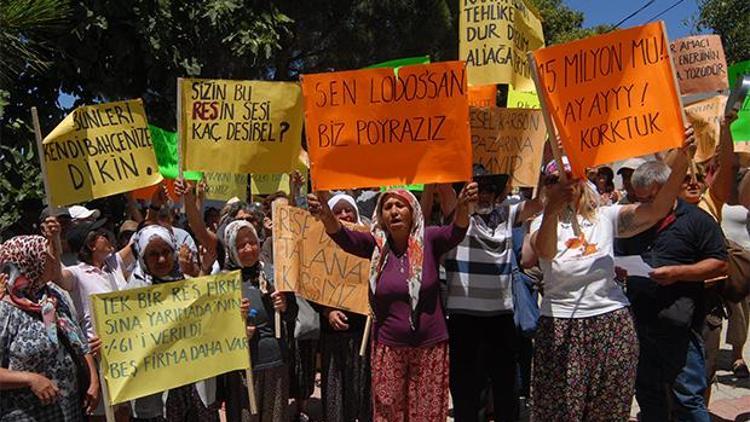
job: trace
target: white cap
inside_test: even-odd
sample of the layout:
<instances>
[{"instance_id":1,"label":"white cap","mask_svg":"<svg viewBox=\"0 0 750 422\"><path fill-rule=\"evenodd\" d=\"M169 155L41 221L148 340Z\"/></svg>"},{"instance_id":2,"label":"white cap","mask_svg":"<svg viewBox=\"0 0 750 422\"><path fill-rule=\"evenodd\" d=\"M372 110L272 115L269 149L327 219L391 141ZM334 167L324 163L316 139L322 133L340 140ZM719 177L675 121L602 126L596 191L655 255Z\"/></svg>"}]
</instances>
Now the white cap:
<instances>
[{"instance_id":1,"label":"white cap","mask_svg":"<svg viewBox=\"0 0 750 422\"><path fill-rule=\"evenodd\" d=\"M237 197L233 197L226 201L226 203L227 205L239 202L242 201Z\"/></svg>"},{"instance_id":2,"label":"white cap","mask_svg":"<svg viewBox=\"0 0 750 422\"><path fill-rule=\"evenodd\" d=\"M76 205L69 208L68 209L70 215L73 220L79 220L94 219L94 220L98 219L100 215L100 211L96 209L90 210L83 206Z\"/></svg>"}]
</instances>

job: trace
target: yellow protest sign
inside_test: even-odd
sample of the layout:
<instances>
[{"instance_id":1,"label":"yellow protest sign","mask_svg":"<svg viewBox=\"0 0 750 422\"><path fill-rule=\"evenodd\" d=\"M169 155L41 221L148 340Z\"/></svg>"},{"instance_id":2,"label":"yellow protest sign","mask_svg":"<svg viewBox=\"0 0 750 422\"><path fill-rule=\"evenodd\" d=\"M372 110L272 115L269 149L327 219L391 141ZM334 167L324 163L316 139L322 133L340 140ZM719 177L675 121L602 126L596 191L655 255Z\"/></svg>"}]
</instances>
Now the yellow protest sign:
<instances>
[{"instance_id":1,"label":"yellow protest sign","mask_svg":"<svg viewBox=\"0 0 750 422\"><path fill-rule=\"evenodd\" d=\"M198 381L231 371L249 368L249 355L244 322L240 312L242 293L242 282L238 271L210 276L91 296L92 308L98 334L102 341L101 364L111 399L112 405Z\"/></svg>"},{"instance_id":2,"label":"yellow protest sign","mask_svg":"<svg viewBox=\"0 0 750 422\"><path fill-rule=\"evenodd\" d=\"M459 0L459 59L467 62L468 81L470 85L508 84L522 91L531 91L535 90L526 53L545 46L541 21L536 11L530 8L525 0L493 0L478 2L474 0Z\"/></svg>"},{"instance_id":3,"label":"yellow protest sign","mask_svg":"<svg viewBox=\"0 0 750 422\"><path fill-rule=\"evenodd\" d=\"M180 84L182 110L184 169L232 173L236 174L289 172L294 168L301 146L301 134L303 119L303 107L300 87L297 83L283 82L183 79Z\"/></svg>"},{"instance_id":4,"label":"yellow protest sign","mask_svg":"<svg viewBox=\"0 0 750 422\"><path fill-rule=\"evenodd\" d=\"M278 173L274 174L255 174L251 175L251 190L253 195L264 195L279 192L290 193L290 179L288 173Z\"/></svg>"},{"instance_id":5,"label":"yellow protest sign","mask_svg":"<svg viewBox=\"0 0 750 422\"><path fill-rule=\"evenodd\" d=\"M687 118L694 128L697 142L697 149L694 158L695 162L703 162L708 160L713 157L720 138L721 122L723 117L724 109L728 96L720 95L686 106L685 110Z\"/></svg>"},{"instance_id":6,"label":"yellow protest sign","mask_svg":"<svg viewBox=\"0 0 750 422\"><path fill-rule=\"evenodd\" d=\"M52 204L56 206L66 206L137 189L159 183L162 179L155 156L144 108L141 99L78 107L61 122L44 138L42 146Z\"/></svg>"},{"instance_id":7,"label":"yellow protest sign","mask_svg":"<svg viewBox=\"0 0 750 422\"><path fill-rule=\"evenodd\" d=\"M251 189L252 195L263 195L275 193L280 191L289 194L291 193L289 173L278 173L276 174L252 174L250 178ZM296 168L305 178L307 177L309 162L306 151L302 150ZM302 191L306 192L307 182L302 185Z\"/></svg>"},{"instance_id":8,"label":"yellow protest sign","mask_svg":"<svg viewBox=\"0 0 750 422\"><path fill-rule=\"evenodd\" d=\"M541 111L528 109L480 108L470 107L470 118L474 163L480 164L491 174L509 174L512 178L513 187L537 187L546 136L546 130Z\"/></svg>"},{"instance_id":9,"label":"yellow protest sign","mask_svg":"<svg viewBox=\"0 0 750 422\"><path fill-rule=\"evenodd\" d=\"M206 199L212 200L225 201L231 198L236 197L244 200L247 195L247 190L248 174L242 174L220 173L209 172L205 172L204 175L207 186Z\"/></svg>"},{"instance_id":10,"label":"yellow protest sign","mask_svg":"<svg viewBox=\"0 0 750 422\"><path fill-rule=\"evenodd\" d=\"M539 98L535 92L523 92L519 91L509 88L507 100L507 108L516 108L537 109L541 108Z\"/></svg>"},{"instance_id":11,"label":"yellow protest sign","mask_svg":"<svg viewBox=\"0 0 750 422\"><path fill-rule=\"evenodd\" d=\"M277 288L281 291L294 291L306 299L323 305L361 314L368 314L369 260L360 258L345 252L334 243L326 233L323 225L305 210L285 205L275 204L273 212L274 235L273 240L275 278ZM354 228L363 231L368 231L365 226Z\"/></svg>"}]
</instances>

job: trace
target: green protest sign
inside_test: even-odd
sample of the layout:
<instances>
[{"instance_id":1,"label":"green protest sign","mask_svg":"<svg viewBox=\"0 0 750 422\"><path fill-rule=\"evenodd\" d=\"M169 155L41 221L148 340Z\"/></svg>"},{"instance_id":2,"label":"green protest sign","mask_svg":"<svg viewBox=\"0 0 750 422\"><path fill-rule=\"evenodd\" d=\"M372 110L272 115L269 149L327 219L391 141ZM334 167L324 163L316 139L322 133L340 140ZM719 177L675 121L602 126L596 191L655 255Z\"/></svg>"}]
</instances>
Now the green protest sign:
<instances>
[{"instance_id":1,"label":"green protest sign","mask_svg":"<svg viewBox=\"0 0 750 422\"><path fill-rule=\"evenodd\" d=\"M160 172L164 178L175 179L178 177L178 163L177 140L177 134L152 125L149 125L153 146L155 151L156 157ZM185 171L182 176L187 180L202 180L202 173L194 171Z\"/></svg>"},{"instance_id":2,"label":"green protest sign","mask_svg":"<svg viewBox=\"0 0 750 422\"><path fill-rule=\"evenodd\" d=\"M742 107L738 113L738 118L731 126L732 137L735 142L750 141L750 96L746 97ZM733 88L736 80L744 75L750 75L750 60L741 62L729 66L728 71L729 84L730 88Z\"/></svg>"},{"instance_id":3,"label":"green protest sign","mask_svg":"<svg viewBox=\"0 0 750 422\"><path fill-rule=\"evenodd\" d=\"M387 191L391 189L403 189L408 190L414 192L420 192L424 191L424 184L412 184L410 185L406 185L388 186L384 186L380 188L381 192L383 192Z\"/></svg>"},{"instance_id":4,"label":"green protest sign","mask_svg":"<svg viewBox=\"0 0 750 422\"><path fill-rule=\"evenodd\" d=\"M394 74L398 77L398 71L400 67L425 64L430 64L430 56L419 56L417 57L412 57L408 58L396 59L388 61L375 64L365 67L365 69L385 68L389 68L389 67L394 69Z\"/></svg>"}]
</instances>

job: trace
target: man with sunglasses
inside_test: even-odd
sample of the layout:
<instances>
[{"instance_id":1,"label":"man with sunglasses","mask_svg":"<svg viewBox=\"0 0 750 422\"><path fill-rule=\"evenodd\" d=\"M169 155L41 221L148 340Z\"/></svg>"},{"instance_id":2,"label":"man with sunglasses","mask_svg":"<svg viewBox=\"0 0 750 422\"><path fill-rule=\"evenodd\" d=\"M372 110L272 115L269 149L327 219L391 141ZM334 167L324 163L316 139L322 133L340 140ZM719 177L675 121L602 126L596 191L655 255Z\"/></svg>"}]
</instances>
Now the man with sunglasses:
<instances>
[{"instance_id":1,"label":"man with sunglasses","mask_svg":"<svg viewBox=\"0 0 750 422\"><path fill-rule=\"evenodd\" d=\"M669 420L674 417L680 420L710 421L704 396L709 389L706 375L708 363L704 355L703 327L709 305L703 282L726 274L727 254L720 226L713 217L685 199L699 200L698 190L702 191L702 186L689 174L682 186L682 194L668 215L650 229L633 238L617 240L618 253L625 255L640 255L653 269L648 278L628 276L627 293L633 309L640 346L640 352L636 382L636 396L641 409L641 421ZM642 203L651 202L670 174L669 168L664 162L652 161L639 166L633 173L631 182L635 201ZM665 401L665 395L671 399Z\"/></svg>"}]
</instances>

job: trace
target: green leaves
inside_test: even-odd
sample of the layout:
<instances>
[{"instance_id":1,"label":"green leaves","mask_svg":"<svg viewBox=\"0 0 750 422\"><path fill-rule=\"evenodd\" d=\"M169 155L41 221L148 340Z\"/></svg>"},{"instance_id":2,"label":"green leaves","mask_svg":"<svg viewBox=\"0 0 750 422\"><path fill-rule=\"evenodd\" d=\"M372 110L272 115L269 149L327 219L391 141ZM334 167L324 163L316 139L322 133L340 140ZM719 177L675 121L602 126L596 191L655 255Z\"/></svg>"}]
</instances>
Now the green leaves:
<instances>
[{"instance_id":1,"label":"green leaves","mask_svg":"<svg viewBox=\"0 0 750 422\"><path fill-rule=\"evenodd\" d=\"M750 2L746 0L701 0L698 2L699 12L695 24L696 30L700 32L708 31L718 34L722 37L722 41L728 64L750 60Z\"/></svg>"}]
</instances>

